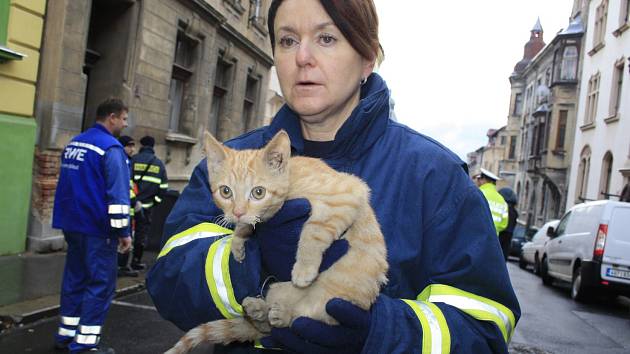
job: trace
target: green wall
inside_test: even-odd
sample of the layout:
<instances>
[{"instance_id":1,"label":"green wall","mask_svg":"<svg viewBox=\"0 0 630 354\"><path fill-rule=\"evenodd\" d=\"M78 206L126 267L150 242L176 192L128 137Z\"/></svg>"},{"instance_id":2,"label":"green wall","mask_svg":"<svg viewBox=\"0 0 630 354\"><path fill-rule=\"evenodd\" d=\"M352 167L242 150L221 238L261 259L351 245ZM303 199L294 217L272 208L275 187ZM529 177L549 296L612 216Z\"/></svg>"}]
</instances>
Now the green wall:
<instances>
[{"instance_id":1,"label":"green wall","mask_svg":"<svg viewBox=\"0 0 630 354\"><path fill-rule=\"evenodd\" d=\"M31 197L32 169L36 130L36 121L32 118L0 114L0 255L21 252L25 251L28 218Z\"/></svg>"}]
</instances>

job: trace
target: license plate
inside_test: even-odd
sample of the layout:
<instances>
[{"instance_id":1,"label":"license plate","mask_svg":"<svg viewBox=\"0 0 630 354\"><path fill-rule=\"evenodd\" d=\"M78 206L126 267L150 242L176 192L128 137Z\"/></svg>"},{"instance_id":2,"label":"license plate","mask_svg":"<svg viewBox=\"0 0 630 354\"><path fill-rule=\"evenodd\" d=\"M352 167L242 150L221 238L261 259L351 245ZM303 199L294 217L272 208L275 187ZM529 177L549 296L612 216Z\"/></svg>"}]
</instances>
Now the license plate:
<instances>
[{"instance_id":1,"label":"license plate","mask_svg":"<svg viewBox=\"0 0 630 354\"><path fill-rule=\"evenodd\" d=\"M607 268L606 274L607 276L621 278L626 279L630 279L630 271L619 270L610 268L608 270Z\"/></svg>"}]
</instances>

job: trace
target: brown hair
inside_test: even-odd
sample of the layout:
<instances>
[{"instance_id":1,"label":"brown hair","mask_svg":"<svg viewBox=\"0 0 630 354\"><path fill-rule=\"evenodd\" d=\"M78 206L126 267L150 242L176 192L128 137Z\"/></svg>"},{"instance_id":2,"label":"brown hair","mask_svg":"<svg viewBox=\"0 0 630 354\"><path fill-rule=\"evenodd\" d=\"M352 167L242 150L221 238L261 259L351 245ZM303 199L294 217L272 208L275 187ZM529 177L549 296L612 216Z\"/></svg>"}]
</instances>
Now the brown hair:
<instances>
[{"instance_id":1,"label":"brown hair","mask_svg":"<svg viewBox=\"0 0 630 354\"><path fill-rule=\"evenodd\" d=\"M101 121L108 117L112 113L118 116L124 111L128 112L129 110L128 108L121 99L115 97L111 97L98 105L96 113L96 120Z\"/></svg>"},{"instance_id":2,"label":"brown hair","mask_svg":"<svg viewBox=\"0 0 630 354\"><path fill-rule=\"evenodd\" d=\"M373 0L320 0L321 4L334 23L356 51L365 58L371 60L376 59L379 64L382 61L384 54L378 38L378 18ZM272 48L275 49L275 41L274 24L277 11L284 0L273 0L270 6L268 14L268 26Z\"/></svg>"}]
</instances>

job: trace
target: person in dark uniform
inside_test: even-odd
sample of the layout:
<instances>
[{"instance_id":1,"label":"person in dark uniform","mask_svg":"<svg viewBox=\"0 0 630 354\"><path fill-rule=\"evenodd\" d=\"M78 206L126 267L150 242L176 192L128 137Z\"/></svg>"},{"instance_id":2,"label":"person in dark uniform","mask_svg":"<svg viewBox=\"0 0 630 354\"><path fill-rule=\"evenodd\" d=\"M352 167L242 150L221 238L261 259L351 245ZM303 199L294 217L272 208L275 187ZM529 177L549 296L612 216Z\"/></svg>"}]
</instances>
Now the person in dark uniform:
<instances>
[{"instance_id":1,"label":"person in dark uniform","mask_svg":"<svg viewBox=\"0 0 630 354\"><path fill-rule=\"evenodd\" d=\"M131 268L135 270L144 270L147 266L142 261L143 252L146 245L151 224L151 217L152 211L155 205L161 202L164 195L168 188L168 181L166 169L163 163L155 154L154 148L155 140L152 136L145 136L140 140L141 146L139 153L132 158L133 181L138 185L138 195L135 197L141 206L135 216L136 227L135 232L133 255L131 264Z\"/></svg>"},{"instance_id":2,"label":"person in dark uniform","mask_svg":"<svg viewBox=\"0 0 630 354\"><path fill-rule=\"evenodd\" d=\"M507 228L499 233L499 239L504 256L505 260L508 260L513 232L514 228L515 228L518 215L518 212L515 207L517 203L517 197L513 190L507 187L499 189L498 193L502 195L508 206L508 223Z\"/></svg>"},{"instance_id":3,"label":"person in dark uniform","mask_svg":"<svg viewBox=\"0 0 630 354\"><path fill-rule=\"evenodd\" d=\"M55 195L52 227L62 230L68 246L60 297L60 325L55 336L55 349L68 349L73 354L85 352L115 354L113 349L99 346L102 327L114 295L117 265L117 247L120 252L128 251L131 244L129 221L129 168L123 147L116 138L127 125L128 109L120 99L111 98L100 104L97 109L96 123L88 130L72 139L62 152L60 174Z\"/></svg>"},{"instance_id":4,"label":"person in dark uniform","mask_svg":"<svg viewBox=\"0 0 630 354\"><path fill-rule=\"evenodd\" d=\"M130 261L129 252L122 253L118 252L118 277L135 277L139 276L139 272L131 268ZM135 226L134 214L135 214L137 186L130 178L130 220L132 239L134 234ZM135 153L135 142L133 138L127 135L123 135L118 138L119 141L124 148L130 167L131 168L130 162L132 157ZM130 176L132 171L130 169Z\"/></svg>"}]
</instances>

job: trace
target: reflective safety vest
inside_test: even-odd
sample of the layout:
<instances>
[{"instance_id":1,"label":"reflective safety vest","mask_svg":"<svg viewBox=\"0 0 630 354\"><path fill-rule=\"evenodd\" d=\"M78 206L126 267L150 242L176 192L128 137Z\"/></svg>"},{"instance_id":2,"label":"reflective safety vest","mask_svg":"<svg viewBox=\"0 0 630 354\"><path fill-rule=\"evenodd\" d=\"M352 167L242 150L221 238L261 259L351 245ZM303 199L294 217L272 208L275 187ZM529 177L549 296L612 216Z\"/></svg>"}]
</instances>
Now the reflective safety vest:
<instances>
[{"instance_id":1,"label":"reflective safety vest","mask_svg":"<svg viewBox=\"0 0 630 354\"><path fill-rule=\"evenodd\" d=\"M496 231L498 235L502 231L506 229L508 225L508 206L503 197L497 192L496 187L493 183L486 183L479 187L482 192L488 203Z\"/></svg>"}]
</instances>

